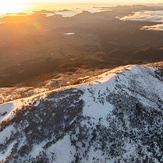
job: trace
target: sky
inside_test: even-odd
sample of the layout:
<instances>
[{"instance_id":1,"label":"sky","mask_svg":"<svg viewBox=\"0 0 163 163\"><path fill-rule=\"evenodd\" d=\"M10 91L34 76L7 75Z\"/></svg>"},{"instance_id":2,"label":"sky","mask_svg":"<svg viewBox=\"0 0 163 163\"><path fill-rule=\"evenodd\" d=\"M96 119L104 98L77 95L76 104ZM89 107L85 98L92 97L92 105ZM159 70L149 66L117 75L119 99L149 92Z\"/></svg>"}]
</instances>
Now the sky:
<instances>
[{"instance_id":1,"label":"sky","mask_svg":"<svg viewBox=\"0 0 163 163\"><path fill-rule=\"evenodd\" d=\"M81 2L79 3L90 3L88 2L93 3L158 3L162 1L163 0L36 0L34 1L28 0L25 1L38 2L56 2L54 3L59 2L63 2L68 3L70 2L77 3Z\"/></svg>"},{"instance_id":2,"label":"sky","mask_svg":"<svg viewBox=\"0 0 163 163\"><path fill-rule=\"evenodd\" d=\"M9 0L0 0L0 4L3 4L4 2L7 3L7 2L9 3L13 2L11 3L49 3L47 2L62 3L60 2L65 3L161 3L162 0L11 0L13 1Z\"/></svg>"},{"instance_id":3,"label":"sky","mask_svg":"<svg viewBox=\"0 0 163 163\"><path fill-rule=\"evenodd\" d=\"M19 12L24 11L29 9L33 10L35 6L36 11L38 8L39 10L39 6L41 7L45 7L45 2L48 6L49 4L50 3L83 3L101 3L118 4L131 4L136 3L134 4L147 3L159 3L163 0L11 0L0 0L0 14L11 13ZM41 5L42 4L44 5Z\"/></svg>"},{"instance_id":4,"label":"sky","mask_svg":"<svg viewBox=\"0 0 163 163\"><path fill-rule=\"evenodd\" d=\"M67 3L71 2L76 3L158 3L162 1L163 0L34 0L36 1L32 0L34 1L30 0L26 0L26 1L37 2L56 2L54 3L58 2L56 3L62 2Z\"/></svg>"}]
</instances>

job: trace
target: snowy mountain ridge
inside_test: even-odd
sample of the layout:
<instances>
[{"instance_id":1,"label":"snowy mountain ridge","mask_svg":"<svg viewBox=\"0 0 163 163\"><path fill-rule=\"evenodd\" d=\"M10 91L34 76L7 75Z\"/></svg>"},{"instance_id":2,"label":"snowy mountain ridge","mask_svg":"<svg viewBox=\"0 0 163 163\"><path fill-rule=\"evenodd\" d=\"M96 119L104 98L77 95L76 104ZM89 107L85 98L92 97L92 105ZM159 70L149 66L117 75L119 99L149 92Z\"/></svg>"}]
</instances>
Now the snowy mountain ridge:
<instances>
[{"instance_id":1,"label":"snowy mountain ridge","mask_svg":"<svg viewBox=\"0 0 163 163\"><path fill-rule=\"evenodd\" d=\"M111 70L91 79L87 83L74 86L70 86L56 90L49 91L38 95L5 103L0 105L0 162L35 162L60 163L79 162L83 163L106 162L110 163L115 162L163 162L163 135L163 69L137 65L135 66L126 66Z\"/></svg>"}]
</instances>

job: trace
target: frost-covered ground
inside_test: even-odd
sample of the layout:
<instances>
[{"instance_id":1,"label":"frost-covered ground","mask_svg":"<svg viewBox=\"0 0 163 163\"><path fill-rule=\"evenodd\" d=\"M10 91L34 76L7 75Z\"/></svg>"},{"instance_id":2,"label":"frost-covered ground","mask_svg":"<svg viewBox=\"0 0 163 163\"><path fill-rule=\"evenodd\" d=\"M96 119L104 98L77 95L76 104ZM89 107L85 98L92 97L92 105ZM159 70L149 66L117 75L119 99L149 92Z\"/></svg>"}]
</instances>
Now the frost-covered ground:
<instances>
[{"instance_id":1,"label":"frost-covered ground","mask_svg":"<svg viewBox=\"0 0 163 163\"><path fill-rule=\"evenodd\" d=\"M13 101L13 100L27 97L41 93L48 91L48 88L47 87L43 88L26 87L25 87L4 87L0 88L0 104L4 103L5 102Z\"/></svg>"},{"instance_id":2,"label":"frost-covered ground","mask_svg":"<svg viewBox=\"0 0 163 163\"><path fill-rule=\"evenodd\" d=\"M79 162L83 163L106 162L110 163L115 162L134 162L163 162L162 142L163 135L163 69L155 68L144 66L127 66L114 69L92 78L87 83L74 86L70 86L55 90L48 91L40 94L10 102L1 104L0 109L0 162L44 162L50 163L52 162L60 163Z\"/></svg>"},{"instance_id":3,"label":"frost-covered ground","mask_svg":"<svg viewBox=\"0 0 163 163\"><path fill-rule=\"evenodd\" d=\"M22 84L12 87L0 87L0 104L22 98L31 97L29 96L37 95L42 93L47 92L50 90L52 90L63 87L76 84L77 83L84 83L88 80L93 76L97 76L97 75L102 73L106 71L106 69L103 69L91 70L79 68L75 73L71 74L65 74L59 73L61 74L57 74L57 77L55 76L48 80L46 80L40 83L40 82L33 87L32 86L24 87L20 85Z\"/></svg>"}]
</instances>

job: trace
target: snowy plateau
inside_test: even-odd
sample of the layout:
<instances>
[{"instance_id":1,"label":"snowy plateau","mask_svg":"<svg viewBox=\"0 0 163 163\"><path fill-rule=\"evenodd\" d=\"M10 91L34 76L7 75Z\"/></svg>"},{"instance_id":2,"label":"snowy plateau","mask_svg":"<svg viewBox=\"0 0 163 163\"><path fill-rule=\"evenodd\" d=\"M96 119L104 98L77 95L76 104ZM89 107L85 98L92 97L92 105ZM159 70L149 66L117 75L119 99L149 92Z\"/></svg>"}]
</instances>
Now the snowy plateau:
<instances>
[{"instance_id":1,"label":"snowy plateau","mask_svg":"<svg viewBox=\"0 0 163 163\"><path fill-rule=\"evenodd\" d=\"M163 69L145 66L133 65L121 67L111 70L92 78L86 83L78 85L70 86L38 94L27 98L23 98L8 102L0 105L0 163L162 163L163 161Z\"/></svg>"}]
</instances>

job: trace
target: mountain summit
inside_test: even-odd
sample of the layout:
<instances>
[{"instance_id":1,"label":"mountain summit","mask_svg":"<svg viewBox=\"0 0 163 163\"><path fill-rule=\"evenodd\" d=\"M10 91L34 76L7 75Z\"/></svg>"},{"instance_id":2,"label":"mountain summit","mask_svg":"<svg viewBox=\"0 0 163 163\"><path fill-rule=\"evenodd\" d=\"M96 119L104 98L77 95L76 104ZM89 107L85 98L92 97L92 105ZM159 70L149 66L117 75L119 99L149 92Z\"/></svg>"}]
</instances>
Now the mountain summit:
<instances>
[{"instance_id":1,"label":"mountain summit","mask_svg":"<svg viewBox=\"0 0 163 163\"><path fill-rule=\"evenodd\" d=\"M0 105L0 162L5 163L10 163L14 162L23 163L69 163L73 162L80 163L108 163L119 162L123 163L148 162L163 162L163 73L163 69L137 65L131 66L120 67L104 73L98 76L91 78L88 83L67 87L26 98L16 100Z\"/></svg>"}]
</instances>

